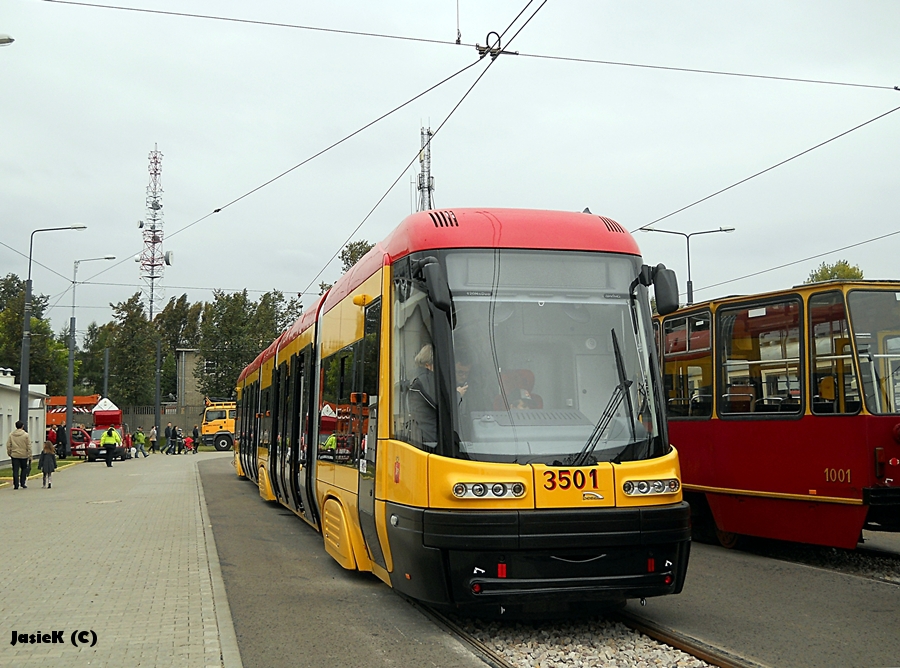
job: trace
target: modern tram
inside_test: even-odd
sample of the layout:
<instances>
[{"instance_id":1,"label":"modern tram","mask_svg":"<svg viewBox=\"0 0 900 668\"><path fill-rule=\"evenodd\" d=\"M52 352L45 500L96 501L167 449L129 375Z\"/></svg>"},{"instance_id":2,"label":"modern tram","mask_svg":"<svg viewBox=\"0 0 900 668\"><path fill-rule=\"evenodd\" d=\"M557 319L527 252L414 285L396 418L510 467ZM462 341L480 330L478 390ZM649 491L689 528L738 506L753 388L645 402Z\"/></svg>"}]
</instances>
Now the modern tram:
<instances>
[{"instance_id":1,"label":"modern tram","mask_svg":"<svg viewBox=\"0 0 900 668\"><path fill-rule=\"evenodd\" d=\"M758 295L725 298L690 306L655 321L662 356L665 402L671 440L680 453L685 496L693 508L695 526L712 528L722 545L733 546L744 535L852 549L862 540L862 530L900 532L900 281L826 281Z\"/></svg>"},{"instance_id":2,"label":"modern tram","mask_svg":"<svg viewBox=\"0 0 900 668\"><path fill-rule=\"evenodd\" d=\"M690 552L690 510L682 496L678 453L669 444L648 293L652 284L661 312L677 309L677 285L671 269L643 265L634 238L614 220L593 214L509 209L431 210L411 215L354 266L243 371L238 379L235 464L238 475L257 483L261 497L285 505L323 535L325 549L343 568L370 572L406 596L439 607L461 611L544 613L590 602L600 605L681 592Z\"/></svg>"}]
</instances>

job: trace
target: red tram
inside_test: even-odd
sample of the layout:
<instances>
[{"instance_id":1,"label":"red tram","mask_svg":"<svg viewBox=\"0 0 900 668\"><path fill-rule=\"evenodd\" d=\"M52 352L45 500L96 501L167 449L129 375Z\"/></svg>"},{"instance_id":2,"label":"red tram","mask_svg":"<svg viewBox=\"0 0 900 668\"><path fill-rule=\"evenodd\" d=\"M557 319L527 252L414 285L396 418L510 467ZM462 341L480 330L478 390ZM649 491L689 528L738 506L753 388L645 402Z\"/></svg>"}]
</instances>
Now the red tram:
<instances>
[{"instance_id":1,"label":"red tram","mask_svg":"<svg viewBox=\"0 0 900 668\"><path fill-rule=\"evenodd\" d=\"M711 519L720 542L730 547L743 535L854 549L864 530L900 532L900 283L873 281L828 281L765 294L727 298L694 305L657 320L671 440L680 453L685 496L691 504L697 526Z\"/></svg>"},{"instance_id":2,"label":"red tram","mask_svg":"<svg viewBox=\"0 0 900 668\"><path fill-rule=\"evenodd\" d=\"M548 612L551 608L679 593L682 589L690 550L690 510L682 498L677 452L668 443L647 287L654 284L658 304L677 309L677 289L672 271L642 265L634 239L616 222L590 213L462 209L415 213L378 244L243 371L237 382L236 471L257 484L261 497L284 504L323 535L325 551L346 569L371 572L401 593L423 601L460 610Z\"/></svg>"}]
</instances>

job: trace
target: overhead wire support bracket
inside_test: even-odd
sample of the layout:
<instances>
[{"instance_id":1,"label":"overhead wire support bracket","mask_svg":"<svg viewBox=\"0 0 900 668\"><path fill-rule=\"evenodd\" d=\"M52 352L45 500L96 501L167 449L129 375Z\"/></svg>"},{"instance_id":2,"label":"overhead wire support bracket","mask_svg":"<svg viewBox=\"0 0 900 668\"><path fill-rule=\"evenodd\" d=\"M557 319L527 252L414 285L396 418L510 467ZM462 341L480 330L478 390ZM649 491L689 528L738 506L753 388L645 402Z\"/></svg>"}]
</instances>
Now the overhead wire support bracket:
<instances>
[{"instance_id":1,"label":"overhead wire support bracket","mask_svg":"<svg viewBox=\"0 0 900 668\"><path fill-rule=\"evenodd\" d=\"M475 46L481 60L486 55L490 54L492 60L496 59L500 54L519 55L519 51L507 51L502 49L500 35L494 31L490 31L486 37L486 45L482 46L476 43ZM496 40L492 46L491 44L491 36L495 36Z\"/></svg>"}]
</instances>

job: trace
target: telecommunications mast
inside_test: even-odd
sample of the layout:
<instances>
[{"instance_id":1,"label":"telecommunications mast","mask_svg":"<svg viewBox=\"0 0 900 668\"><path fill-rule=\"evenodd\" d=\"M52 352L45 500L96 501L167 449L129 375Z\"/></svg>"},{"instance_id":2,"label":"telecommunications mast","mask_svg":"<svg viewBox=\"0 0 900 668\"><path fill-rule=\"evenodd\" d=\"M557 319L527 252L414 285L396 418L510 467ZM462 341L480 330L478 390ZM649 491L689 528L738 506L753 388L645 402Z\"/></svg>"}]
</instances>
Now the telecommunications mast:
<instances>
[{"instance_id":1,"label":"telecommunications mast","mask_svg":"<svg viewBox=\"0 0 900 668\"><path fill-rule=\"evenodd\" d=\"M418 206L417 211L424 211L434 209L433 193L434 189L434 179L431 175L431 156L430 145L433 134L430 129L422 127L421 130L421 150L419 155L420 165L420 172L418 176Z\"/></svg>"},{"instance_id":2,"label":"telecommunications mast","mask_svg":"<svg viewBox=\"0 0 900 668\"><path fill-rule=\"evenodd\" d=\"M171 253L164 253L162 248L163 236L163 224L161 174L161 165L163 154L159 152L156 143L149 155L149 166L150 180L147 188L146 207L146 220L138 223L139 228L143 229L144 249L139 257L141 276L145 284L144 291L148 304L150 321L152 322L156 305L162 298L162 289L155 284L163 275L164 265L171 265Z\"/></svg>"}]
</instances>

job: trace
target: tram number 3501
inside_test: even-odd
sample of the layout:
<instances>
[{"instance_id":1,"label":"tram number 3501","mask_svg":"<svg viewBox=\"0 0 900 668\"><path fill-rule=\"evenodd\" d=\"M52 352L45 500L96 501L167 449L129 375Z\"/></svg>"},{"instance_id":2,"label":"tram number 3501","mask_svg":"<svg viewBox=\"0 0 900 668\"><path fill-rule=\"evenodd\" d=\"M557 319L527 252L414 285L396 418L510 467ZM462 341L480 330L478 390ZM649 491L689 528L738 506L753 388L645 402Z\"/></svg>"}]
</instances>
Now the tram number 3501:
<instances>
[{"instance_id":1,"label":"tram number 3501","mask_svg":"<svg viewBox=\"0 0 900 668\"><path fill-rule=\"evenodd\" d=\"M579 490L585 489L590 482L590 488L594 489L598 489L598 477L596 469L589 469L587 477L583 470L577 469L573 471L566 469L560 469L558 472L554 471L544 471L546 479L544 486L546 490L554 490L558 488L564 490L573 487Z\"/></svg>"},{"instance_id":2,"label":"tram number 3501","mask_svg":"<svg viewBox=\"0 0 900 668\"><path fill-rule=\"evenodd\" d=\"M851 483L851 469L842 469L826 468L824 471L825 477L825 481L828 482Z\"/></svg>"}]
</instances>

